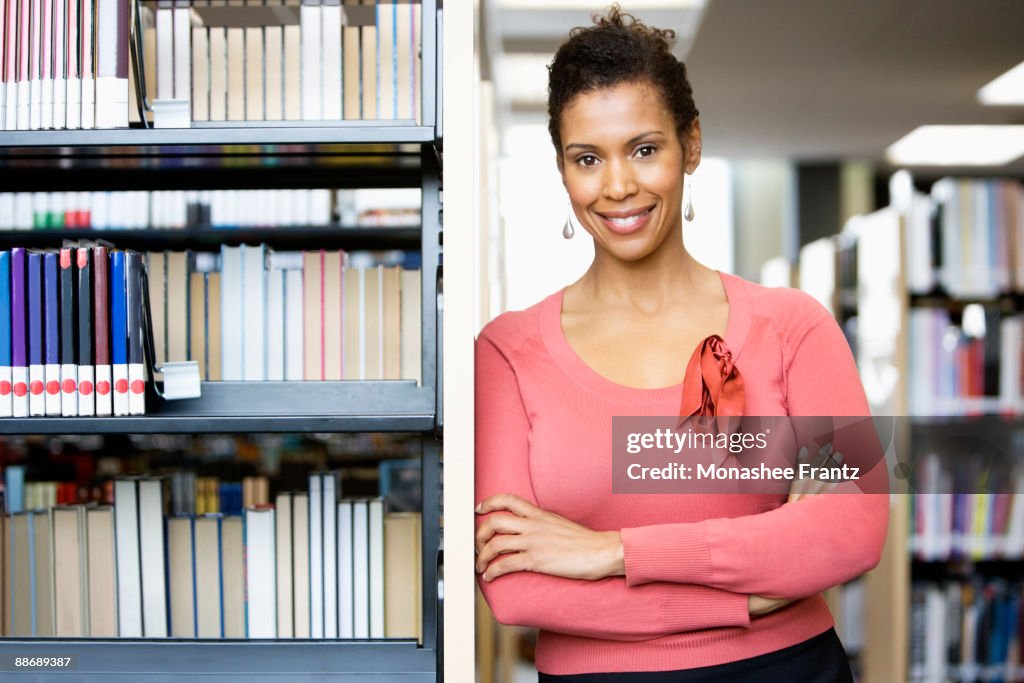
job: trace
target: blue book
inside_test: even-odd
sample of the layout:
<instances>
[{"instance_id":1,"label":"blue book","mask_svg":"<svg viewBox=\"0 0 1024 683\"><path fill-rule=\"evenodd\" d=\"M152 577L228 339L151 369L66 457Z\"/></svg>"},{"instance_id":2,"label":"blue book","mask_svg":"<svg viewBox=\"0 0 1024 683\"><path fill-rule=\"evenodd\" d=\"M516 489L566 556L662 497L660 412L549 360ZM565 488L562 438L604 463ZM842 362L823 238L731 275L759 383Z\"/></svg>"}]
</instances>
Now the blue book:
<instances>
[{"instance_id":1,"label":"blue book","mask_svg":"<svg viewBox=\"0 0 1024 683\"><path fill-rule=\"evenodd\" d=\"M58 270L58 255L54 253L45 253L43 265L44 293L44 334L45 386L46 390L45 415L61 415L60 360L60 330L59 326L60 308Z\"/></svg>"},{"instance_id":2,"label":"blue book","mask_svg":"<svg viewBox=\"0 0 1024 683\"><path fill-rule=\"evenodd\" d=\"M4 473L7 513L12 514L20 512L24 510L24 493L25 465L14 465L5 467Z\"/></svg>"},{"instance_id":3,"label":"blue book","mask_svg":"<svg viewBox=\"0 0 1024 683\"><path fill-rule=\"evenodd\" d=\"M114 390L113 394L114 416L127 415L129 411L128 398L128 334L125 254L121 251L111 251L110 256L110 271L109 275L110 287L111 346L111 355Z\"/></svg>"},{"instance_id":4,"label":"blue book","mask_svg":"<svg viewBox=\"0 0 1024 683\"><path fill-rule=\"evenodd\" d=\"M43 327L43 283L42 279L43 253L30 251L27 256L27 299L29 370L29 414L33 416L45 416L45 372L43 352L44 348Z\"/></svg>"},{"instance_id":5,"label":"blue book","mask_svg":"<svg viewBox=\"0 0 1024 683\"><path fill-rule=\"evenodd\" d=\"M27 309L26 276L27 254L25 248L14 248L11 252L11 334L12 386L13 400L12 411L14 417L27 417L29 410L28 387L28 351L26 311Z\"/></svg>"},{"instance_id":6,"label":"blue book","mask_svg":"<svg viewBox=\"0 0 1024 683\"><path fill-rule=\"evenodd\" d=\"M0 376L0 417L10 417L13 413L12 356L11 309L11 255L9 251L0 251L0 331Z\"/></svg>"}]
</instances>

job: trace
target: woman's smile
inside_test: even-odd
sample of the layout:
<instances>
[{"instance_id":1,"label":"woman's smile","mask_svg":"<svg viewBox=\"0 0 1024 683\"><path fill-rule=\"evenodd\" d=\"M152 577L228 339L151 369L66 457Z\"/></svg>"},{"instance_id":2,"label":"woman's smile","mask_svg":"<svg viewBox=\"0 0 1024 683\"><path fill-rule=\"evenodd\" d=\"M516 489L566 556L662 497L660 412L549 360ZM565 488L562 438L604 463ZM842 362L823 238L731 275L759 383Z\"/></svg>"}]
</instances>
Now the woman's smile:
<instances>
[{"instance_id":1,"label":"woman's smile","mask_svg":"<svg viewBox=\"0 0 1024 683\"><path fill-rule=\"evenodd\" d=\"M595 212L603 221L610 231L620 235L630 235L642 229L649 221L655 206L650 206L633 209L614 211L603 211Z\"/></svg>"}]
</instances>

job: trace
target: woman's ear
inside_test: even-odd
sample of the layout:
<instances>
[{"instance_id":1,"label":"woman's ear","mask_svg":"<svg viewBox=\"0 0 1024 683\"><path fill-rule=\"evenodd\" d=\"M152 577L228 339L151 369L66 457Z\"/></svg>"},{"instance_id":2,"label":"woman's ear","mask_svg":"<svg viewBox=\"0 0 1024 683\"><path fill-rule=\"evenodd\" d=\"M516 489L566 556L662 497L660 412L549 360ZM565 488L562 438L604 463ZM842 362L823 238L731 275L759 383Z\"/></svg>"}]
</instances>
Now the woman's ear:
<instances>
[{"instance_id":1,"label":"woman's ear","mask_svg":"<svg viewBox=\"0 0 1024 683\"><path fill-rule=\"evenodd\" d=\"M682 142L685 153L684 170L687 174L692 174L697 168L701 160L702 146L702 139L699 118L695 118L691 125L689 130L684 136Z\"/></svg>"}]
</instances>

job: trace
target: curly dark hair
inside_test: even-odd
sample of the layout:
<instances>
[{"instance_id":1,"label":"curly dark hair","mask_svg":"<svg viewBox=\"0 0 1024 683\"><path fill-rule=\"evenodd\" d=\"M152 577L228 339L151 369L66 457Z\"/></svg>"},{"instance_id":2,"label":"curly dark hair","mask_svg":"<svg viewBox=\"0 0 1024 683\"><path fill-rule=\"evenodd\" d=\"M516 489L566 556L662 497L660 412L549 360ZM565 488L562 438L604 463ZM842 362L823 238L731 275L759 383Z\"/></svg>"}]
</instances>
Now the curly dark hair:
<instances>
[{"instance_id":1,"label":"curly dark hair","mask_svg":"<svg viewBox=\"0 0 1024 683\"><path fill-rule=\"evenodd\" d=\"M646 25L629 14L623 13L617 3L610 7L606 16L593 15L594 26L573 28L569 37L558 49L549 68L548 107L550 136L558 154L562 155L562 142L560 132L560 117L565 107L578 94L611 87L627 82L647 82L660 93L668 109L674 116L680 136L688 131L698 115L684 64L675 58L668 45L676 33L670 29L658 29Z\"/></svg>"}]
</instances>

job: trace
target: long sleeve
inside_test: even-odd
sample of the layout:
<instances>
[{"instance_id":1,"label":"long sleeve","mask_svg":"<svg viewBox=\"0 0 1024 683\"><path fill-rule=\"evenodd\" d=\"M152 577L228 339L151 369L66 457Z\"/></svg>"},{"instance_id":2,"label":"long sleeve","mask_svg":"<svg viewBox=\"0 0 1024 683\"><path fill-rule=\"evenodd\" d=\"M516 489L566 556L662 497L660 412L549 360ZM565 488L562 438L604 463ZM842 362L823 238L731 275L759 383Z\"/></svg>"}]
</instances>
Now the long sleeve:
<instances>
[{"instance_id":1,"label":"long sleeve","mask_svg":"<svg viewBox=\"0 0 1024 683\"><path fill-rule=\"evenodd\" d=\"M710 587L662 582L630 587L624 577L612 577L597 581L576 580L536 573L516 572L479 585L496 618L503 623L528 626L573 635L621 641L644 640L681 632L720 627L748 627L750 623L746 595ZM476 495L478 502L496 493L513 493L536 504L529 468L529 444L530 423L513 366L495 343L488 339L485 332L478 340L476 347Z\"/></svg>"},{"instance_id":2,"label":"long sleeve","mask_svg":"<svg viewBox=\"0 0 1024 683\"><path fill-rule=\"evenodd\" d=\"M622 530L628 584L633 587L656 581L692 583L738 592L794 599L806 597L856 577L877 565L886 536L889 500L886 467L874 431L861 428L845 443L835 445L843 453L858 453L874 465L852 493L820 495L758 514L731 518L718 518L692 523L651 525ZM791 339L782 339L788 413L792 416L866 416L870 413L852 356L836 323L820 307ZM846 490L854 486L849 482L842 485Z\"/></svg>"}]
</instances>

